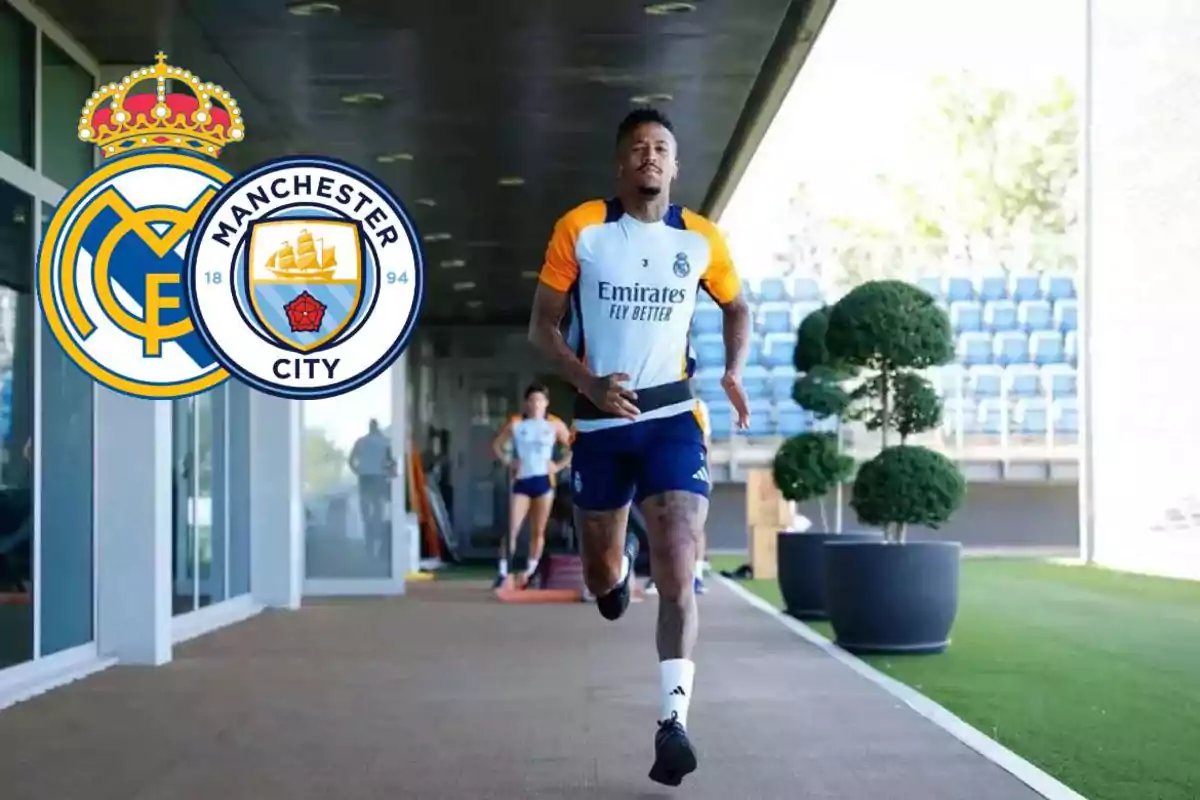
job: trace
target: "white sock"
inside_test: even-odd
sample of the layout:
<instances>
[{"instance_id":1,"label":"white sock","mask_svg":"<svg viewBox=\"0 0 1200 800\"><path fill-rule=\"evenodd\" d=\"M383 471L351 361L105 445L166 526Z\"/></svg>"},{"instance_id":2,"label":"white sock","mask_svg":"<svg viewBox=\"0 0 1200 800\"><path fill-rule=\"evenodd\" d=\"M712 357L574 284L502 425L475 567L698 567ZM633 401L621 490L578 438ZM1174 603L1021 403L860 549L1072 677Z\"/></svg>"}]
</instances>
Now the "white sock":
<instances>
[{"instance_id":1,"label":"white sock","mask_svg":"<svg viewBox=\"0 0 1200 800\"><path fill-rule=\"evenodd\" d=\"M688 712L694 685L695 663L688 659L671 659L660 662L660 722L673 718L686 729Z\"/></svg>"},{"instance_id":2,"label":"white sock","mask_svg":"<svg viewBox=\"0 0 1200 800\"><path fill-rule=\"evenodd\" d=\"M508 573L508 563L507 558L500 558L498 564L498 573L500 577L507 577Z\"/></svg>"},{"instance_id":3,"label":"white sock","mask_svg":"<svg viewBox=\"0 0 1200 800\"><path fill-rule=\"evenodd\" d=\"M697 559L695 566L695 578L703 579L704 575L705 561L702 559Z\"/></svg>"},{"instance_id":4,"label":"white sock","mask_svg":"<svg viewBox=\"0 0 1200 800\"><path fill-rule=\"evenodd\" d=\"M527 564L526 573L532 575L536 571L538 564L538 559L530 559Z\"/></svg>"}]
</instances>

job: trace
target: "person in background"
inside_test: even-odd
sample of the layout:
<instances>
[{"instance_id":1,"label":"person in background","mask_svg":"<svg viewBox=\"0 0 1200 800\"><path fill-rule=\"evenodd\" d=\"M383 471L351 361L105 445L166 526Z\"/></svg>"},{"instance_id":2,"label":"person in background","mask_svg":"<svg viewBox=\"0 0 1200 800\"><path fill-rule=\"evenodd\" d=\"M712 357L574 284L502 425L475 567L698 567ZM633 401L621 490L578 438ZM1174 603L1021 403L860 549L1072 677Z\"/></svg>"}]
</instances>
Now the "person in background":
<instances>
[{"instance_id":1,"label":"person in background","mask_svg":"<svg viewBox=\"0 0 1200 800\"><path fill-rule=\"evenodd\" d=\"M554 498L553 476L570 465L570 434L564 423L558 418L548 414L549 390L544 385L534 384L527 388L524 397L524 413L509 420L493 441L493 452L498 460L508 463L512 478L508 537L499 559L494 588L498 588L507 581L509 560L515 550L520 530L528 515L530 522L530 542L528 559L522 582L524 587L537 568L544 544L545 534ZM556 443L564 448L564 458L556 463L553 458ZM509 458L507 448L511 442L514 457Z\"/></svg>"},{"instance_id":2,"label":"person in background","mask_svg":"<svg viewBox=\"0 0 1200 800\"><path fill-rule=\"evenodd\" d=\"M384 517L384 509L390 499L390 481L395 476L396 464L388 437L381 431L377 420L371 419L368 426L368 432L354 443L348 458L349 468L358 480L360 511L367 546L372 555L384 557L388 538L388 532Z\"/></svg>"}]
</instances>

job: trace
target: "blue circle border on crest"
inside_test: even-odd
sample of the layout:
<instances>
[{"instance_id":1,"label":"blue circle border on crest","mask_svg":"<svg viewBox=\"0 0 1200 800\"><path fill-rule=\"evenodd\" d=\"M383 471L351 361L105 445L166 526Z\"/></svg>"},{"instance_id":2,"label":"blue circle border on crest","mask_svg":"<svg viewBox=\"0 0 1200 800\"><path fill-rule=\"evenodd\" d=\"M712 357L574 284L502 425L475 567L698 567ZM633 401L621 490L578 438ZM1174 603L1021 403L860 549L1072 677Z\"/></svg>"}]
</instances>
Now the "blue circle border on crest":
<instances>
[{"instance_id":1,"label":"blue circle border on crest","mask_svg":"<svg viewBox=\"0 0 1200 800\"><path fill-rule=\"evenodd\" d=\"M226 184L208 204L194 228L186 251L185 266L187 280L183 281L183 294L197 333L229 373L251 387L270 395L286 399L325 399L347 393L368 384L388 369L407 348L423 307L425 267L424 257L415 225L401 200L372 176L347 162L332 157L310 156L286 156L265 161ZM208 227L216 210L231 196L249 183L265 174L285 168L306 166L327 168L350 176L371 187L391 206L404 228L414 252L414 295L412 311L398 338L389 350L369 368L354 379L338 385L334 390L286 390L264 381L240 368L217 344L207 328L196 302L194 286L196 253L201 239L197 234Z\"/></svg>"}]
</instances>

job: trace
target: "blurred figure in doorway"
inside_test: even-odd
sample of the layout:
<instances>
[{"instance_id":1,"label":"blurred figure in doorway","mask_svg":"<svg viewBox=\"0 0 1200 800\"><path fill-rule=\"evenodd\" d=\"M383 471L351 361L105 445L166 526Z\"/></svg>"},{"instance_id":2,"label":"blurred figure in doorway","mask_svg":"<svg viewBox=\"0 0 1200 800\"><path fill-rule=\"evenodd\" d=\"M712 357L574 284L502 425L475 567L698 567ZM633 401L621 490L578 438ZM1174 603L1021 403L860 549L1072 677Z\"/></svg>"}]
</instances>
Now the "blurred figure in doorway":
<instances>
[{"instance_id":1,"label":"blurred figure in doorway","mask_svg":"<svg viewBox=\"0 0 1200 800\"><path fill-rule=\"evenodd\" d=\"M360 511L365 539L369 553L380 558L389 558L389 526L385 517L385 509L390 500L390 481L396 474L396 464L389 439L381 430L377 420L370 419L368 432L354 443L348 458L349 469L357 476Z\"/></svg>"}]
</instances>

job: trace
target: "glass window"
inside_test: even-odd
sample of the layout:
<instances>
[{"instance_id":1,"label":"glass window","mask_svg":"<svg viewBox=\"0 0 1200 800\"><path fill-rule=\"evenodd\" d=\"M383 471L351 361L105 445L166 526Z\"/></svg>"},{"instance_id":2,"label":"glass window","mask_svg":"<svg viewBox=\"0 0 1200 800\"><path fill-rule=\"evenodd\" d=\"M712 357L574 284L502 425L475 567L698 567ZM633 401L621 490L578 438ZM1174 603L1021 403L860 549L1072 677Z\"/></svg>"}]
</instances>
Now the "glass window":
<instances>
[{"instance_id":1,"label":"glass window","mask_svg":"<svg viewBox=\"0 0 1200 800\"><path fill-rule=\"evenodd\" d=\"M34 452L32 444L34 351L31 336L34 329L33 260L33 205L30 197L0 180L0 668L33 659L33 528L32 483Z\"/></svg>"},{"instance_id":2,"label":"glass window","mask_svg":"<svg viewBox=\"0 0 1200 800\"><path fill-rule=\"evenodd\" d=\"M41 655L47 655L92 641L94 637L94 590L93 509L94 381L69 360L46 325L39 325L41 338L41 390L40 401L41 431L38 461L42 476L40 507L41 564L40 581ZM55 209L45 204L42 208L43 234Z\"/></svg>"},{"instance_id":3,"label":"glass window","mask_svg":"<svg viewBox=\"0 0 1200 800\"><path fill-rule=\"evenodd\" d=\"M306 576L310 578L387 578L391 576L391 485L402 474L392 451L389 431L393 412L390 370L356 391L329 399L304 402L303 459L304 504L306 520Z\"/></svg>"},{"instance_id":4,"label":"glass window","mask_svg":"<svg viewBox=\"0 0 1200 800\"><path fill-rule=\"evenodd\" d=\"M175 402L173 406L174 496L173 556L174 572L174 614L182 614L226 599L226 574L225 477L224 454L225 390L218 389Z\"/></svg>"},{"instance_id":5,"label":"glass window","mask_svg":"<svg viewBox=\"0 0 1200 800\"><path fill-rule=\"evenodd\" d=\"M77 132L81 109L94 88L93 76L44 36L42 42L42 89L41 99L42 121L42 173L68 190L92 170L95 147L78 139Z\"/></svg>"},{"instance_id":6,"label":"glass window","mask_svg":"<svg viewBox=\"0 0 1200 800\"><path fill-rule=\"evenodd\" d=\"M34 100L36 68L35 59L35 28L7 3L1 3L0 8L0 149L29 166L33 165Z\"/></svg>"}]
</instances>

